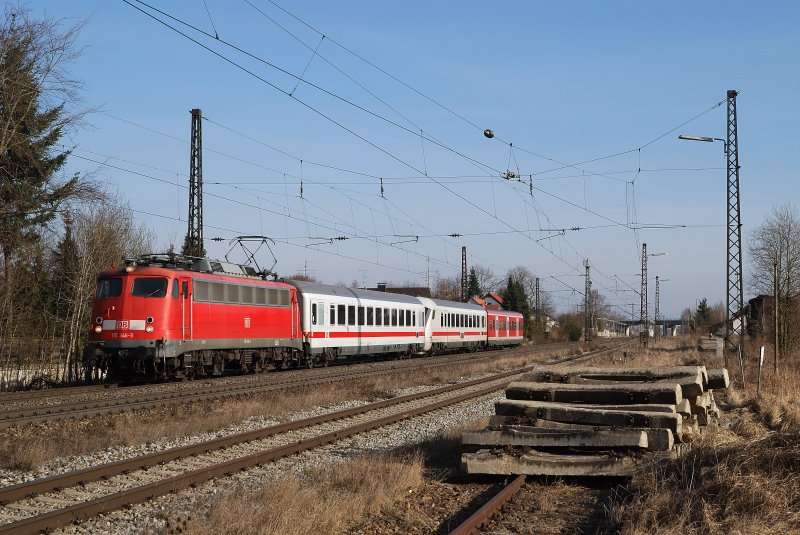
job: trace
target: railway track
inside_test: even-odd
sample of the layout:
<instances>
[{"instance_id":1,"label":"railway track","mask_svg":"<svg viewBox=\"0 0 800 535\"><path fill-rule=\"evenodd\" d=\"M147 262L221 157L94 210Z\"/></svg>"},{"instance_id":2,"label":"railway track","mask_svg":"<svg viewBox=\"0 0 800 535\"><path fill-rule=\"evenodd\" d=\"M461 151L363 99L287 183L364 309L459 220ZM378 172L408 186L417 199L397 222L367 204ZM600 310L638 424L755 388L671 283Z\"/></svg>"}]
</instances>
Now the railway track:
<instances>
[{"instance_id":1,"label":"railway track","mask_svg":"<svg viewBox=\"0 0 800 535\"><path fill-rule=\"evenodd\" d=\"M535 365L496 374L483 378L366 405L356 408L231 436L225 437L72 472L0 489L0 533L31 533L44 531L166 494L219 477L308 450L469 400L492 394L504 388L515 376L533 370ZM614 346L573 358L577 362L619 347Z\"/></svg>"},{"instance_id":2,"label":"railway track","mask_svg":"<svg viewBox=\"0 0 800 535\"><path fill-rule=\"evenodd\" d=\"M117 389L128 391L128 390L171 385L201 383L207 379L181 383L153 383L130 385L122 385L115 383L57 387L39 390L29 390L0 392L0 403L20 402L42 400L48 398L97 393ZM494 352L484 353L490 355L509 355L532 350L536 352L556 350L578 346L579 342L558 342L534 346L522 346L506 349L500 353ZM334 361L331 365L332 369L340 366L367 365L385 362L380 360L368 359L352 359L345 361ZM271 370L267 373L258 376L269 376L273 373L279 374L305 372L306 368L289 370ZM212 380L218 381L233 380L254 377L250 375L225 375ZM427 359L451 359L463 356L458 354L434 356ZM473 358L482 358L483 353L473 356Z\"/></svg>"},{"instance_id":3,"label":"railway track","mask_svg":"<svg viewBox=\"0 0 800 535\"><path fill-rule=\"evenodd\" d=\"M523 347L510 350L483 354L453 355L420 361L395 361L378 369L330 368L324 370L305 371L289 374L273 374L243 377L248 380L226 382L202 381L110 389L98 386L78 387L70 389L43 391L42 395L16 396L10 393L0 398L0 427L7 427L89 416L101 415L180 404L253 395L294 388L323 385L347 379L352 380L372 378L404 372L449 368L461 364L476 363L515 356L527 352ZM62 395L45 395L44 392L63 392ZM70 395L77 398L70 401ZM19 394L39 394L28 392Z\"/></svg>"}]
</instances>

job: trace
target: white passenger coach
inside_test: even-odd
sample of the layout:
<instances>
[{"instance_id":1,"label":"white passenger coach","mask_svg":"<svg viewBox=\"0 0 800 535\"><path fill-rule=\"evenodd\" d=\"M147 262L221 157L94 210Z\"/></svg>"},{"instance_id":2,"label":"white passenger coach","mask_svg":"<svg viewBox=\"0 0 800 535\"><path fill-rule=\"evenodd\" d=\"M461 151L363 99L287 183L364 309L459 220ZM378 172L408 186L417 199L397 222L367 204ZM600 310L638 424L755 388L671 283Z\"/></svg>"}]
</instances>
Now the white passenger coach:
<instances>
[{"instance_id":1,"label":"white passenger coach","mask_svg":"<svg viewBox=\"0 0 800 535\"><path fill-rule=\"evenodd\" d=\"M428 350L425 346L425 309L420 300L412 296L298 281L289 281L297 288L305 351L314 358L306 360L325 363L340 356L366 354L398 353L402 355L409 355Z\"/></svg>"}]
</instances>

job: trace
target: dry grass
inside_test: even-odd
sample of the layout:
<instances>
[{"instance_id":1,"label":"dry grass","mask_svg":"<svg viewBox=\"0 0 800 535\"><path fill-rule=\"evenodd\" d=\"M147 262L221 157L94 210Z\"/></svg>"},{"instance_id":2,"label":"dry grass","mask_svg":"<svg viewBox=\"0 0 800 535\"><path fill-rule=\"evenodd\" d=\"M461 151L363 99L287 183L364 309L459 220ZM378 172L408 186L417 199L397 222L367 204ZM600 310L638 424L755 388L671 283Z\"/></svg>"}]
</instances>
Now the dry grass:
<instances>
[{"instance_id":1,"label":"dry grass","mask_svg":"<svg viewBox=\"0 0 800 535\"><path fill-rule=\"evenodd\" d=\"M282 421L291 413L319 406L327 406L347 400L363 400L370 401L391 397L394 390L412 386L453 382L464 376L499 371L542 360L542 356L511 356L487 362L465 364L457 368L413 371L370 379L297 389L287 392L245 397L233 400L197 403L128 413L0 430L0 468L30 471L55 458L88 453L110 447L142 444L161 439L171 439L224 428L252 417L262 416ZM562 349L547 353L548 357L566 352Z\"/></svg>"},{"instance_id":2,"label":"dry grass","mask_svg":"<svg viewBox=\"0 0 800 535\"><path fill-rule=\"evenodd\" d=\"M740 381L721 396L727 413L722 416L729 421L730 429L716 429L703 435L688 454L678 460L657 466L633 479L625 496L618 496L609 507L609 515L619 531L630 535L649 534L725 534L800 533L800 366L796 355L784 362L778 376L765 367L763 371L761 397L756 396L753 373L756 367L747 374L748 386L742 389ZM737 363L732 365L731 375L741 377Z\"/></svg>"},{"instance_id":3,"label":"dry grass","mask_svg":"<svg viewBox=\"0 0 800 535\"><path fill-rule=\"evenodd\" d=\"M416 492L423 483L423 462L420 456L388 457L365 457L306 472L301 476L287 475L257 491L242 488L212 502L201 504L196 512L186 517L168 519L167 533L242 535L274 534L295 535L317 533L331 534L346 533L348 526L368 514L377 514L402 498Z\"/></svg>"}]
</instances>

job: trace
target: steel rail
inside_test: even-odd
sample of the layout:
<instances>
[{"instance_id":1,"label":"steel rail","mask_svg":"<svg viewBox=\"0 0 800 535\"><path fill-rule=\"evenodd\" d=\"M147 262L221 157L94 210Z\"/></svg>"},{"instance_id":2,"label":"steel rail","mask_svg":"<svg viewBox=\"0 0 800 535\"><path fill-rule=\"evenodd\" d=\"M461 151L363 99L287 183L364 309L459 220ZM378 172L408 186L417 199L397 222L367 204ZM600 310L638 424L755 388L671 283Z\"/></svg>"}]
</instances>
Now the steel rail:
<instances>
[{"instance_id":1,"label":"steel rail","mask_svg":"<svg viewBox=\"0 0 800 535\"><path fill-rule=\"evenodd\" d=\"M490 394L506 387L507 381L417 408L324 434L317 437L298 441L213 465L54 511L1 525L0 533L27 533L50 530L70 522L81 520L128 505L140 502L218 477L317 447L360 433L395 423L460 402ZM354 416L379 409L507 378L535 369L536 365L526 367L428 391L383 401L356 408L213 440L206 442L156 453L8 487L0 492L0 503L7 504L30 496L102 479L119 474L146 468L162 463L228 447L234 444L252 441L293 430ZM620 347L614 346L578 356L579 360Z\"/></svg>"},{"instance_id":2,"label":"steel rail","mask_svg":"<svg viewBox=\"0 0 800 535\"><path fill-rule=\"evenodd\" d=\"M477 529L483 526L489 522L494 514L500 510L506 502L516 494L522 487L526 479L526 475L519 475L478 510L452 531L449 531L450 535L470 535Z\"/></svg>"},{"instance_id":3,"label":"steel rail","mask_svg":"<svg viewBox=\"0 0 800 535\"><path fill-rule=\"evenodd\" d=\"M87 416L114 414L132 410L145 409L170 405L257 394L294 387L298 385L307 386L326 384L346 378L351 379L360 379L394 374L400 372L449 367L461 363L473 363L511 356L505 353L420 364L413 366L398 366L383 370L350 371L346 370L319 378L290 378L266 384L252 384L214 385L199 392L188 392L180 389L168 392L134 394L126 397L76 401L66 403L0 411L0 428Z\"/></svg>"},{"instance_id":4,"label":"steel rail","mask_svg":"<svg viewBox=\"0 0 800 535\"><path fill-rule=\"evenodd\" d=\"M396 423L461 402L491 394L504 388L508 383L504 382L435 402L430 404L320 435L313 438L300 440L173 476L151 483L117 492L113 494L14 522L0 525L0 533L20 534L51 530L71 522L78 521L195 485L201 484L216 477L226 476L236 472L344 439L354 435ZM491 382L528 371L523 369L475 381L482 382ZM455 390L475 386L472 381L444 388ZM389 400L392 405L401 403L398 399ZM428 391L428 396L435 395Z\"/></svg>"},{"instance_id":5,"label":"steel rail","mask_svg":"<svg viewBox=\"0 0 800 535\"><path fill-rule=\"evenodd\" d=\"M147 468L158 464L207 452L226 448L236 444L258 440L290 431L358 415L395 405L438 395L484 383L488 380L497 380L529 371L532 367L497 374L488 379L479 379L372 403L358 407L315 417L293 421L265 428L219 438L197 444L173 448L166 451L143 455L135 458L32 481L0 489L0 504L6 504L29 496L101 479L129 471Z\"/></svg>"},{"instance_id":6,"label":"steel rail","mask_svg":"<svg viewBox=\"0 0 800 535\"><path fill-rule=\"evenodd\" d=\"M4 392L0 392L0 403L7 401L22 401L32 399L38 399L68 395L87 393L116 389L119 385L113 382L109 384L101 384L70 387L59 387L40 390L10 391Z\"/></svg>"},{"instance_id":7,"label":"steel rail","mask_svg":"<svg viewBox=\"0 0 800 535\"><path fill-rule=\"evenodd\" d=\"M39 390L0 391L0 403L4 401L15 401L74 395L88 392L109 390L119 388L131 389L136 388L145 388L149 386L159 386L166 383L157 382L136 384L129 384L115 383L94 384L77 386L60 386ZM505 355L523 350L532 350L537 351L556 349L577 345L579 342L555 342L531 347L527 346L501 346L485 351L492 353L495 349L503 350ZM347 366L363 364L373 364L382 360L370 359L364 359L360 360L351 358L343 361L330 362L332 366ZM221 378L249 377L247 375L225 374ZM264 370L270 373L277 373L287 371L280 369ZM441 355L432 358L445 358L454 356L450 355Z\"/></svg>"},{"instance_id":8,"label":"steel rail","mask_svg":"<svg viewBox=\"0 0 800 535\"><path fill-rule=\"evenodd\" d=\"M115 475L135 470L143 469L167 462L229 447L238 444L259 440L290 431L346 418L398 404L434 396L527 372L536 368L536 364L523 368L495 374L488 378L482 378L377 402L320 416L313 417L219 438L191 445L178 447L137 457L40 479L0 489L0 504L6 504L27 497L106 478ZM580 360L615 348L604 348L576 358Z\"/></svg>"}]
</instances>

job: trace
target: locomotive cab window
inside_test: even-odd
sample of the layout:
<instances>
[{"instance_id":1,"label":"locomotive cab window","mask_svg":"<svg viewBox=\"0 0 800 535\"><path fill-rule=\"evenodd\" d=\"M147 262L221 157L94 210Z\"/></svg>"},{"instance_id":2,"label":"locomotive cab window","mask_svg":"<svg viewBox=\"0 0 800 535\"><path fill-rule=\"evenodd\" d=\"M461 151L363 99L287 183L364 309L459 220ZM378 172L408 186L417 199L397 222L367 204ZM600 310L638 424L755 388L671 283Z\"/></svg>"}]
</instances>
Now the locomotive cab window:
<instances>
[{"instance_id":1,"label":"locomotive cab window","mask_svg":"<svg viewBox=\"0 0 800 535\"><path fill-rule=\"evenodd\" d=\"M98 299L111 298L120 296L122 291L122 279L117 277L112 278L102 278L98 280L97 297Z\"/></svg>"},{"instance_id":2,"label":"locomotive cab window","mask_svg":"<svg viewBox=\"0 0 800 535\"><path fill-rule=\"evenodd\" d=\"M134 280L132 291L132 296L147 297L154 297L161 298L166 297L168 281L166 278L144 277L139 277Z\"/></svg>"}]
</instances>

